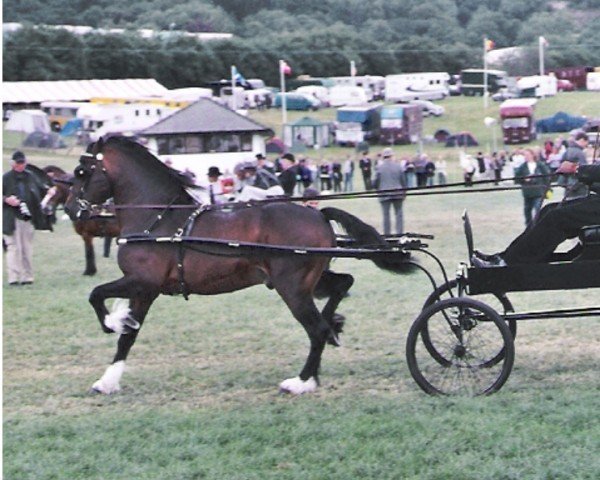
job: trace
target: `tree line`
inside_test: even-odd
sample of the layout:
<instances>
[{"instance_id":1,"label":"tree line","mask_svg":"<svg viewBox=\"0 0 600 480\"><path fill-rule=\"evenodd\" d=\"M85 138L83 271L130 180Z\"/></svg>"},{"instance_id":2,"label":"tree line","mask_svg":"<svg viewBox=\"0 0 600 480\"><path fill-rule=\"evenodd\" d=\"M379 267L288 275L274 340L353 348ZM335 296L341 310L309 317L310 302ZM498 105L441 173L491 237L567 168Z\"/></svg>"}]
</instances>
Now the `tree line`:
<instances>
[{"instance_id":1,"label":"tree line","mask_svg":"<svg viewBox=\"0 0 600 480\"><path fill-rule=\"evenodd\" d=\"M194 86L229 76L230 66L235 65L246 78L262 78L270 85L278 85L278 60L283 57L292 67L294 75L331 76L349 75L349 61L355 61L359 74L383 75L414 71L440 71L457 72L461 69L481 66L483 36L493 39L497 47L520 45L526 48L524 57L507 60L506 67L512 75L524 75L537 72L537 39L542 34L548 41L546 68L585 64L600 65L600 34L592 21L600 11L591 9L589 0L573 1L568 9L555 10L547 0L432 0L425 2L414 0L304 0L259 0L252 2L241 0L204 1L156 0L127 3L98 0L94 2L70 2L62 0L28 1L6 0L3 20L25 22L25 28L4 36L3 49L4 81L106 78L154 78L169 88ZM97 27L121 26L130 29L124 34L76 34L35 24L86 24ZM193 31L228 31L235 34L232 40L203 42L178 34L178 30ZM162 36L148 39L140 37L134 30L143 26L165 31Z\"/></svg>"}]
</instances>

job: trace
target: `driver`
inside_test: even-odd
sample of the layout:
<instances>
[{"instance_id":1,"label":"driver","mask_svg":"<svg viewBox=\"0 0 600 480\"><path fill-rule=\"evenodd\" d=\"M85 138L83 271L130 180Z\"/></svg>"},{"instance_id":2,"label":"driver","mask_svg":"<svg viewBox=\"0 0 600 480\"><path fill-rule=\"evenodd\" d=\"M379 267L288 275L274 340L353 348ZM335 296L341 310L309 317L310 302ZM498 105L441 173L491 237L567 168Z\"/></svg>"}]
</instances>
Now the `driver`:
<instances>
[{"instance_id":1,"label":"driver","mask_svg":"<svg viewBox=\"0 0 600 480\"><path fill-rule=\"evenodd\" d=\"M537 263L546 261L558 245L567 239L577 237L581 228L593 225L600 225L600 164L582 165L574 162L564 161L556 172L575 175L578 181L589 187L590 192L588 196L550 204L544 207L530 225L502 252L492 255L486 255L476 251L472 258L473 265L480 268L504 266L514 264Z\"/></svg>"}]
</instances>

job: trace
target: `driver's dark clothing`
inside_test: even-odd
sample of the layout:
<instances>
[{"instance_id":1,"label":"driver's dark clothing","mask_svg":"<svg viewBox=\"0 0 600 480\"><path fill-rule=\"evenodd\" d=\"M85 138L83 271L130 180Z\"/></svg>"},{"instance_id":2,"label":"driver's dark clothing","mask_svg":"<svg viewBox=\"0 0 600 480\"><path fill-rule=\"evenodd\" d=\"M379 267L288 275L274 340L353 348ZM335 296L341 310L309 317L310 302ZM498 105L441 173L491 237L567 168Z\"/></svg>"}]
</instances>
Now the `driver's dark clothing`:
<instances>
[{"instance_id":1,"label":"driver's dark clothing","mask_svg":"<svg viewBox=\"0 0 600 480\"><path fill-rule=\"evenodd\" d=\"M511 243L505 251L499 255L507 264L530 263L544 262L553 253L556 247L566 239L577 237L582 227L593 225L600 225L600 164L580 166L577 175L579 181L590 186L590 194L586 197L550 204L544 207L537 217L527 229Z\"/></svg>"}]
</instances>

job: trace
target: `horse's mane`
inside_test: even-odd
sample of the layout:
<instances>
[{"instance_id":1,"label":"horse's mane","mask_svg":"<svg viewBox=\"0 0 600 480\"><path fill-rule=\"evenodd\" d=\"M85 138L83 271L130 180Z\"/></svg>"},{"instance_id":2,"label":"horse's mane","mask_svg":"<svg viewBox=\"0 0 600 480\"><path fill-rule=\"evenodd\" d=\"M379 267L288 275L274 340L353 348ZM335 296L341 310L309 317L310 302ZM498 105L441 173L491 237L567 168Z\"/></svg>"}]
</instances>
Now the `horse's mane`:
<instances>
[{"instance_id":1,"label":"horse's mane","mask_svg":"<svg viewBox=\"0 0 600 480\"><path fill-rule=\"evenodd\" d=\"M118 136L112 136L104 141L104 145L113 147L134 159L144 164L145 167L157 170L168 174L169 177L173 179L183 188L201 188L194 183L191 179L183 174L179 171L170 167L161 161L151 153L142 145L126 137Z\"/></svg>"}]
</instances>

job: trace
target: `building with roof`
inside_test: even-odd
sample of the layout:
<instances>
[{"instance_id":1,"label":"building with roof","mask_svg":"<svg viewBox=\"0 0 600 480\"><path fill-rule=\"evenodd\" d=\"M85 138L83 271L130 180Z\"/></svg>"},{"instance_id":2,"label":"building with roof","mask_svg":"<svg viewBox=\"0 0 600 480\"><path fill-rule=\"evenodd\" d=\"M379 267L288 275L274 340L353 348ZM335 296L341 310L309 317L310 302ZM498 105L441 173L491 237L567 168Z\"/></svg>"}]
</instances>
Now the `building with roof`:
<instances>
[{"instance_id":1,"label":"building with roof","mask_svg":"<svg viewBox=\"0 0 600 480\"><path fill-rule=\"evenodd\" d=\"M169 93L168 89L153 79L93 79L87 80L35 81L11 82L2 82L2 95L3 111L10 110L18 110L26 108L39 108L42 102L52 101L87 102L94 98L103 97L129 98L133 99L151 97L162 97Z\"/></svg>"},{"instance_id":2,"label":"building with roof","mask_svg":"<svg viewBox=\"0 0 600 480\"><path fill-rule=\"evenodd\" d=\"M254 159L257 153L265 153L266 149L265 143L274 133L271 129L208 98L203 98L163 119L154 125L137 133L147 140L147 147L162 160L178 170L193 172L200 183L206 178L206 174L210 166L217 166L224 172L232 172L237 163Z\"/></svg>"}]
</instances>

